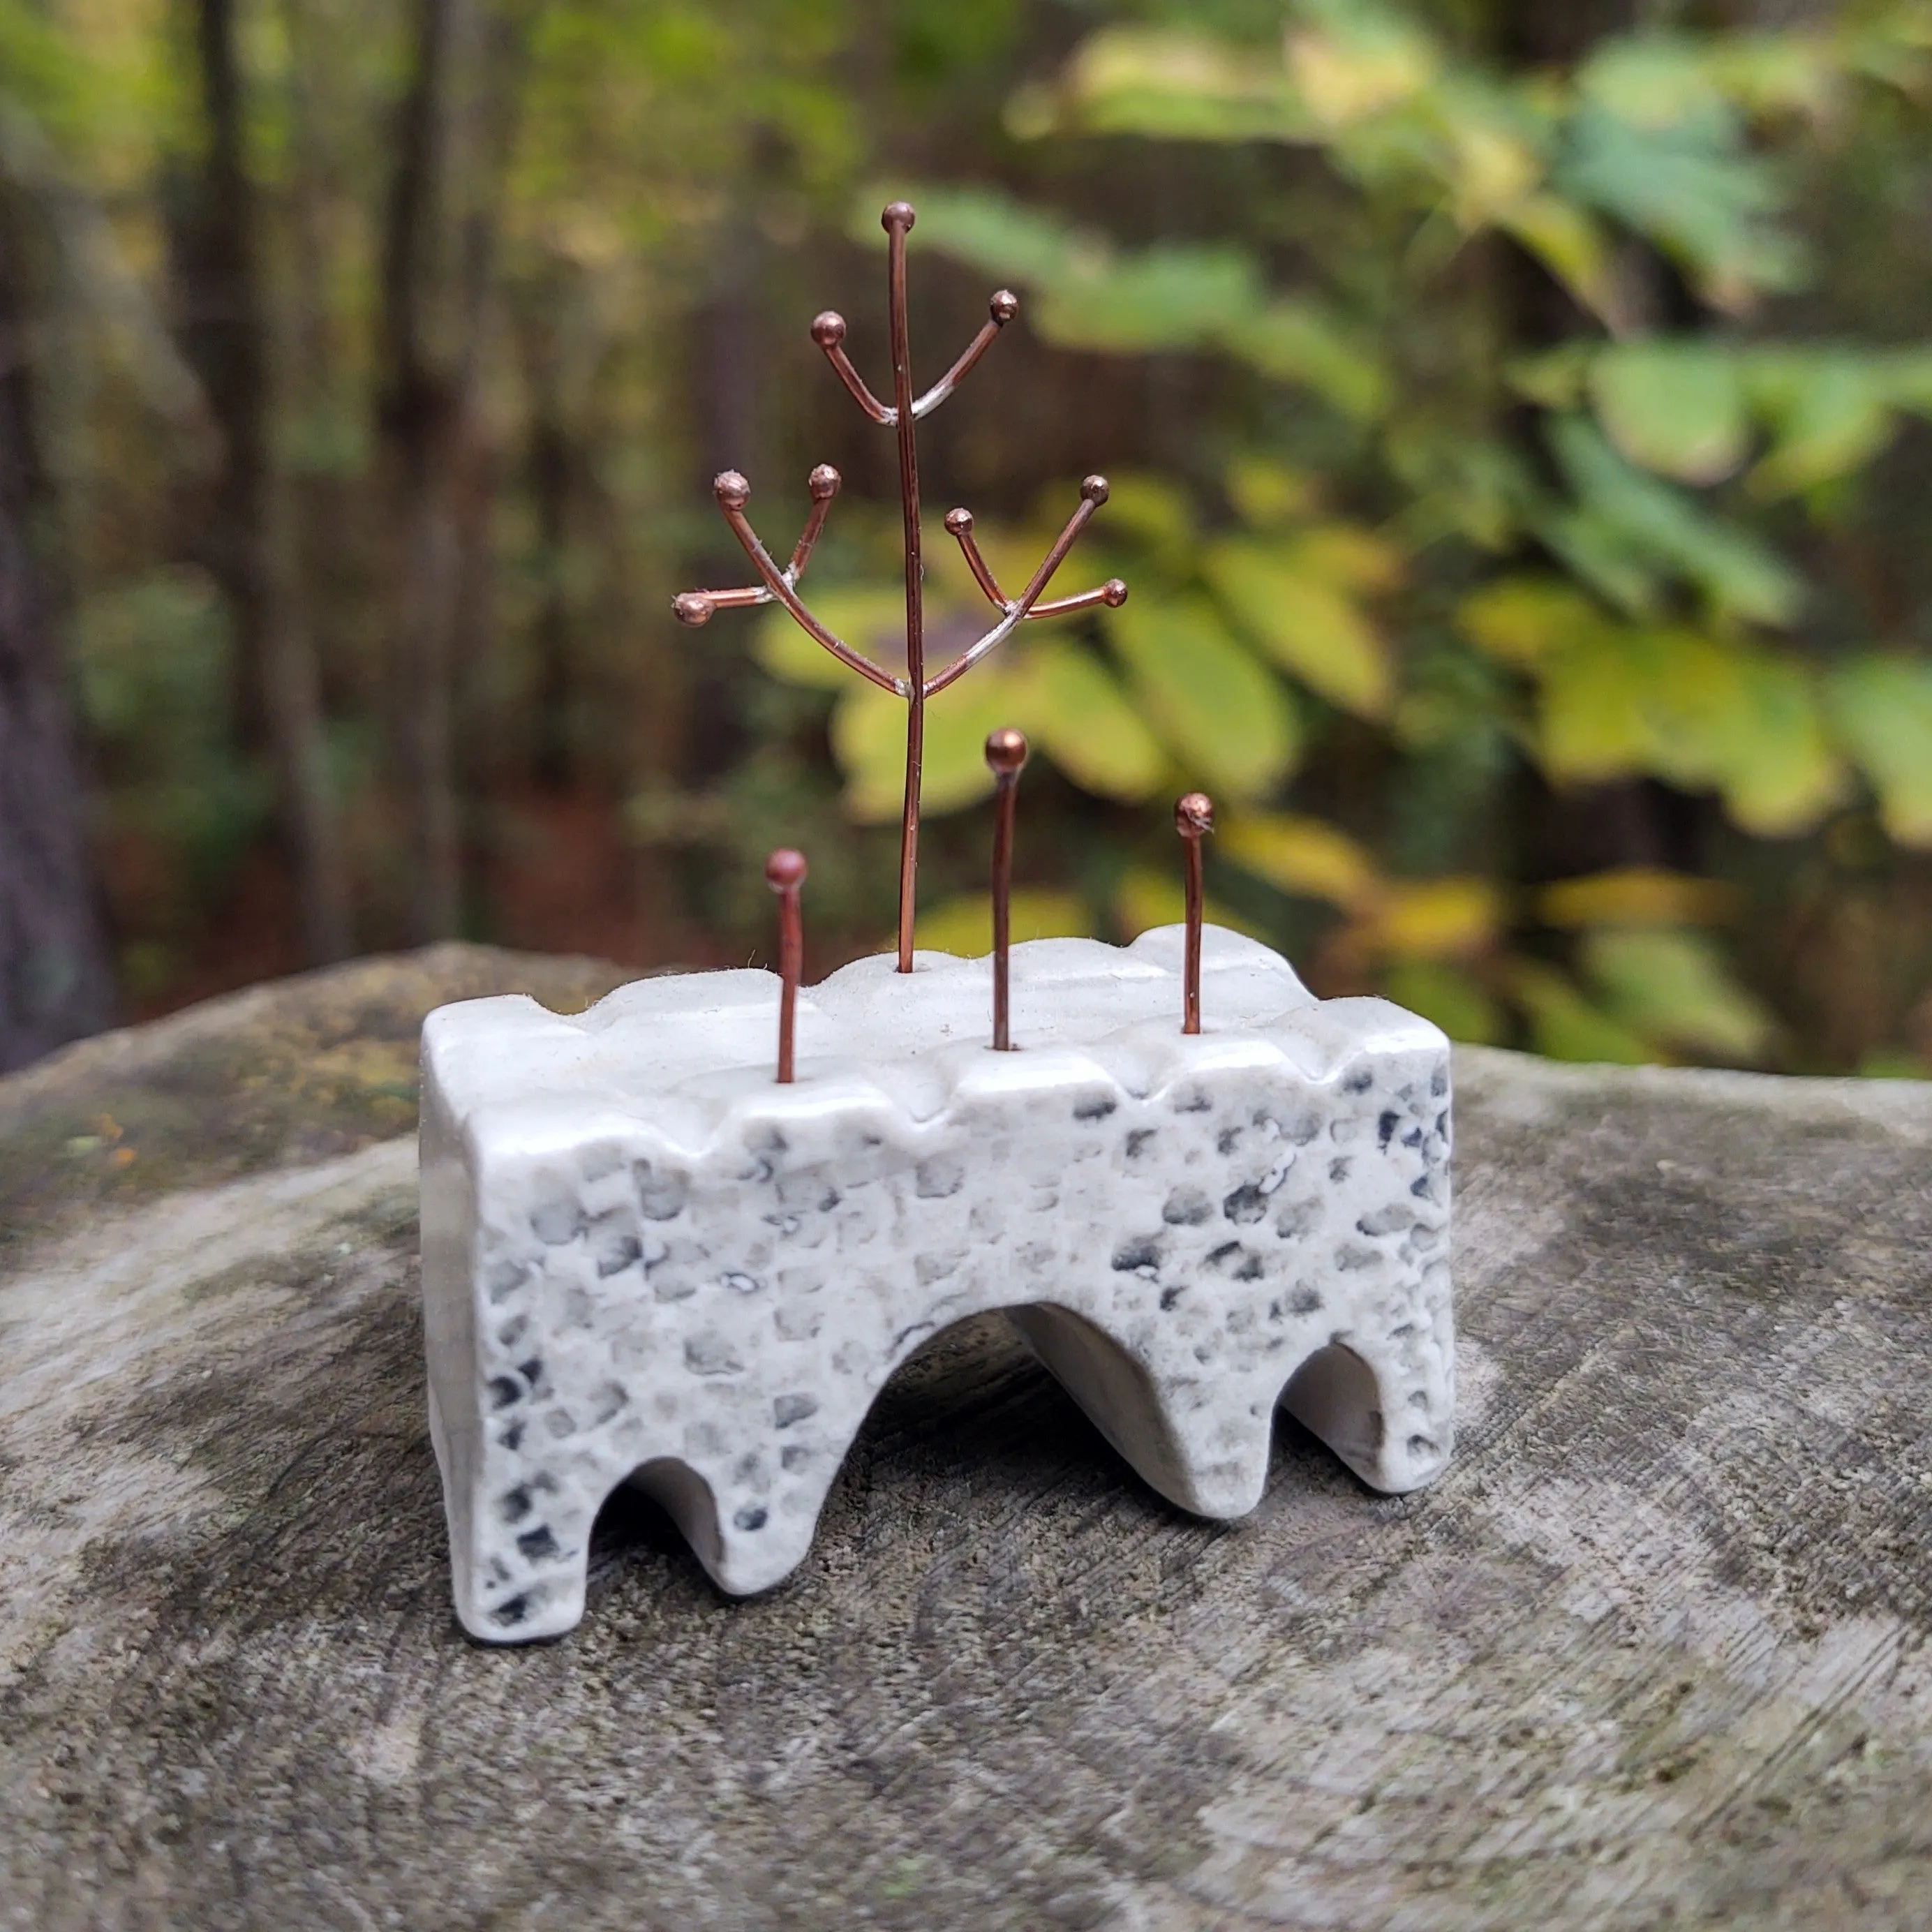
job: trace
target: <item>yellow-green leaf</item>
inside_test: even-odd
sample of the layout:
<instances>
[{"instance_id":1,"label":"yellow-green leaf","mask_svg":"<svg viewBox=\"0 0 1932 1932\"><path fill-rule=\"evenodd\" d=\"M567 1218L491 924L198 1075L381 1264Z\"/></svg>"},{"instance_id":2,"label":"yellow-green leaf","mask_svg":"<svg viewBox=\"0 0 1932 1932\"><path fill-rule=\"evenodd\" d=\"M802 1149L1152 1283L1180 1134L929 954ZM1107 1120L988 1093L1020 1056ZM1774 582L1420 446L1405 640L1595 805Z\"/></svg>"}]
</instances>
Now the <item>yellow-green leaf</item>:
<instances>
[{"instance_id":1,"label":"yellow-green leaf","mask_svg":"<svg viewBox=\"0 0 1932 1932\"><path fill-rule=\"evenodd\" d=\"M1305 574L1362 593L1384 592L1399 586L1406 575L1406 560L1400 550L1384 536L1357 524L1336 522L1310 526L1293 539L1288 550L1297 568Z\"/></svg>"},{"instance_id":2,"label":"yellow-green leaf","mask_svg":"<svg viewBox=\"0 0 1932 1932\"><path fill-rule=\"evenodd\" d=\"M1334 12L1323 25L1291 34L1287 43L1288 69L1303 100L1317 120L1332 128L1344 128L1408 101L1430 85L1437 74L1439 56L1429 40L1416 26L1392 12L1354 10Z\"/></svg>"},{"instance_id":3,"label":"yellow-green leaf","mask_svg":"<svg viewBox=\"0 0 1932 1932\"><path fill-rule=\"evenodd\" d=\"M1494 881L1473 875L1394 882L1385 886L1369 922L1369 935L1377 951L1390 958L1442 958L1480 952L1495 938L1504 920L1502 892Z\"/></svg>"},{"instance_id":4,"label":"yellow-green leaf","mask_svg":"<svg viewBox=\"0 0 1932 1932\"><path fill-rule=\"evenodd\" d=\"M1114 614L1108 632L1128 668L1141 711L1199 781L1234 799L1258 796L1271 789L1291 767L1298 748L1299 730L1288 695L1279 682L1233 640L1205 599L1190 597L1166 600L1133 599Z\"/></svg>"},{"instance_id":5,"label":"yellow-green leaf","mask_svg":"<svg viewBox=\"0 0 1932 1932\"><path fill-rule=\"evenodd\" d=\"M1108 670L1091 652L1068 642L1023 645L1007 674L1012 718L1073 782L1091 794L1136 802L1158 790L1169 772L1168 757Z\"/></svg>"},{"instance_id":6,"label":"yellow-green leaf","mask_svg":"<svg viewBox=\"0 0 1932 1932\"><path fill-rule=\"evenodd\" d=\"M992 780L984 761L984 741L989 731L1012 722L1011 692L998 668L988 667L950 688L926 704L922 794L922 809L934 817L970 805L992 790ZM907 708L903 700L869 684L857 683L834 710L830 734L835 758L847 778L846 806L851 816L863 822L887 821L898 817L903 802Z\"/></svg>"},{"instance_id":7,"label":"yellow-green leaf","mask_svg":"<svg viewBox=\"0 0 1932 1932\"><path fill-rule=\"evenodd\" d=\"M1484 652L1504 663L1524 668L1538 665L1582 636L1600 631L1605 622L1599 609L1586 595L1559 580L1524 575L1498 580L1465 598L1456 612L1457 628Z\"/></svg>"},{"instance_id":8,"label":"yellow-green leaf","mask_svg":"<svg viewBox=\"0 0 1932 1932\"><path fill-rule=\"evenodd\" d=\"M811 596L810 607L822 623L844 642L896 675L903 672L905 605L903 589L840 586ZM856 676L805 632L784 609L775 606L765 608L757 624L755 653L764 668L788 682L844 692L859 681ZM715 626L732 621L728 612L710 620Z\"/></svg>"},{"instance_id":9,"label":"yellow-green leaf","mask_svg":"<svg viewBox=\"0 0 1932 1932\"><path fill-rule=\"evenodd\" d=\"M1736 358L1720 346L1696 342L1650 341L1614 344L1600 352L1591 368L1591 390L1599 417L1612 440L1624 456L1645 467L1690 483L1711 484L1732 473L1744 460L1750 428Z\"/></svg>"},{"instance_id":10,"label":"yellow-green leaf","mask_svg":"<svg viewBox=\"0 0 1932 1932\"><path fill-rule=\"evenodd\" d=\"M1642 1064L1660 1058L1650 1042L1594 1006L1564 974L1548 966L1522 962L1514 974L1514 992L1528 1017L1534 1051L1551 1058L1570 1061Z\"/></svg>"},{"instance_id":11,"label":"yellow-green leaf","mask_svg":"<svg viewBox=\"0 0 1932 1932\"><path fill-rule=\"evenodd\" d=\"M1754 400L1774 426L1775 438L1769 453L1754 467L1748 480L1754 494L1773 499L1847 473L1864 464L1888 442L1895 425L1886 385L1886 367L1879 357L1838 352L1768 350L1758 351L1744 366Z\"/></svg>"},{"instance_id":12,"label":"yellow-green leaf","mask_svg":"<svg viewBox=\"0 0 1932 1932\"><path fill-rule=\"evenodd\" d=\"M1482 1044L1496 1043L1503 1039L1504 1018L1495 1000L1474 977L1460 968L1444 962L1415 960L1395 963L1382 976L1381 990L1387 998L1433 1022L1454 1040Z\"/></svg>"},{"instance_id":13,"label":"yellow-green leaf","mask_svg":"<svg viewBox=\"0 0 1932 1932\"><path fill-rule=\"evenodd\" d=\"M1743 830L1761 837L1790 836L1814 825L1842 794L1844 772L1826 731L1816 680L1808 669L1788 658L1759 651L1750 654L1744 664L1742 703L1721 776L1722 791L1729 814Z\"/></svg>"},{"instance_id":14,"label":"yellow-green leaf","mask_svg":"<svg viewBox=\"0 0 1932 1932\"><path fill-rule=\"evenodd\" d=\"M1264 458L1246 454L1230 464L1223 484L1229 501L1244 521L1254 529L1271 530L1298 523L1313 513L1318 497L1315 480L1306 472Z\"/></svg>"},{"instance_id":15,"label":"yellow-green leaf","mask_svg":"<svg viewBox=\"0 0 1932 1932\"><path fill-rule=\"evenodd\" d=\"M1903 844L1932 847L1932 662L1876 653L1852 660L1832 673L1828 687L1833 721L1878 794L1882 820L1891 836Z\"/></svg>"},{"instance_id":16,"label":"yellow-green leaf","mask_svg":"<svg viewBox=\"0 0 1932 1932\"><path fill-rule=\"evenodd\" d=\"M902 699L862 682L842 696L831 718L830 735L835 760L847 781L844 801L848 814L861 822L888 822L898 817L902 806L906 707Z\"/></svg>"},{"instance_id":17,"label":"yellow-green leaf","mask_svg":"<svg viewBox=\"0 0 1932 1932\"><path fill-rule=\"evenodd\" d=\"M1377 719L1386 716L1394 694L1394 673L1387 647L1348 592L1308 562L1292 543L1274 544L1254 538L1230 538L1210 546L1203 562L1208 579L1237 622L1285 668L1331 702L1358 715Z\"/></svg>"},{"instance_id":18,"label":"yellow-green leaf","mask_svg":"<svg viewBox=\"0 0 1932 1932\"><path fill-rule=\"evenodd\" d=\"M1124 873L1117 884L1112 908L1116 926L1124 938L1130 939L1145 931L1183 922L1185 912L1184 886L1178 867L1170 872L1135 867ZM1205 922L1268 942L1270 936L1256 923L1210 897L1203 908Z\"/></svg>"},{"instance_id":19,"label":"yellow-green leaf","mask_svg":"<svg viewBox=\"0 0 1932 1932\"><path fill-rule=\"evenodd\" d=\"M1546 926L1571 929L1606 926L1682 926L1715 922L1727 916L1736 900L1735 890L1719 881L1647 866L1619 868L1556 881L1543 888L1538 897L1538 915Z\"/></svg>"},{"instance_id":20,"label":"yellow-green leaf","mask_svg":"<svg viewBox=\"0 0 1932 1932\"><path fill-rule=\"evenodd\" d=\"M1287 893L1320 899L1345 909L1358 905L1375 891L1378 877L1373 860L1358 844L1337 827L1316 818L1248 812L1230 818L1215 836L1218 853Z\"/></svg>"},{"instance_id":21,"label":"yellow-green leaf","mask_svg":"<svg viewBox=\"0 0 1932 1932\"><path fill-rule=\"evenodd\" d=\"M1621 320L1624 304L1620 298L1614 246L1601 224L1576 204L1552 193L1542 192L1527 196L1498 214L1498 224L1532 254L1585 306L1612 325Z\"/></svg>"},{"instance_id":22,"label":"yellow-green leaf","mask_svg":"<svg viewBox=\"0 0 1932 1932\"><path fill-rule=\"evenodd\" d=\"M1539 694L1540 757L1544 769L1556 779L1591 783L1643 771L1653 740L1645 704L1647 692L1642 665L1618 638L1599 628L1576 640L1546 666Z\"/></svg>"},{"instance_id":23,"label":"yellow-green leaf","mask_svg":"<svg viewBox=\"0 0 1932 1932\"><path fill-rule=\"evenodd\" d=\"M1748 1063L1761 1058L1773 1032L1773 1021L1760 1001L1736 981L1717 948L1706 934L1664 929L1605 929L1592 932L1582 943L1582 962L1614 1018L1642 1034L1693 1052Z\"/></svg>"},{"instance_id":24,"label":"yellow-green leaf","mask_svg":"<svg viewBox=\"0 0 1932 1932\"><path fill-rule=\"evenodd\" d=\"M921 949L951 953L961 957L977 957L990 951L992 944L992 904L988 894L968 894L917 913L916 944ZM1078 894L1050 890L1022 888L1011 892L1009 904L1010 935L1013 944L1036 938L1094 936L1095 924L1085 902Z\"/></svg>"}]
</instances>

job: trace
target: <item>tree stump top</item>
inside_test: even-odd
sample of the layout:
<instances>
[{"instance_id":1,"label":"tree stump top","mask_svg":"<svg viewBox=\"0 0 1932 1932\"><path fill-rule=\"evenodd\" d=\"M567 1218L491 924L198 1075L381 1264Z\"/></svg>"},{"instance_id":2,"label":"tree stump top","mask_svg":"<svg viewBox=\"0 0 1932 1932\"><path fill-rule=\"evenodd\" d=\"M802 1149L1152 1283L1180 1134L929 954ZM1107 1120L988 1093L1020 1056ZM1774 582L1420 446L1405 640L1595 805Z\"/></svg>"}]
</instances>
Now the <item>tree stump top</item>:
<instances>
[{"instance_id":1,"label":"tree stump top","mask_svg":"<svg viewBox=\"0 0 1932 1932\"><path fill-rule=\"evenodd\" d=\"M415 1270L414 1036L441 1000L520 988L576 1007L624 976L601 965L448 947L284 982L78 1048L0 1084L0 1924L28 1928L830 1928L1596 1927L1922 1924L1932 1862L1932 1086L1573 1068L1459 1048L1456 1239L1462 1424L1457 1460L1431 1490L1379 1498L1286 1421L1262 1509L1235 1526L1186 1518L1142 1487L996 1318L949 1330L892 1382L847 1465L803 1570L766 1598L725 1600L650 1505L620 1499L601 1521L586 1622L560 1643L508 1652L473 1646L452 1618L436 1475L427 1437Z\"/></svg>"}]
</instances>

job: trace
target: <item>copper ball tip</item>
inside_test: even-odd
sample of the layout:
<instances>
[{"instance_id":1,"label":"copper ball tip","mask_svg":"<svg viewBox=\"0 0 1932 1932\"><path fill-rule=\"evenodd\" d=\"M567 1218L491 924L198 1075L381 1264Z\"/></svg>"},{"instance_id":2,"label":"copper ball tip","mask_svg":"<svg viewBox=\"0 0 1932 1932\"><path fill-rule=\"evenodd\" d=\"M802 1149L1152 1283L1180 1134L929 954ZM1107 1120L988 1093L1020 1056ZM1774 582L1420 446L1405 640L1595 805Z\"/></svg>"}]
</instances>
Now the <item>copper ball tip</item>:
<instances>
[{"instance_id":1,"label":"copper ball tip","mask_svg":"<svg viewBox=\"0 0 1932 1932\"><path fill-rule=\"evenodd\" d=\"M836 496L840 489L842 479L838 470L830 464L819 464L811 471L808 481L809 494L814 501L822 501Z\"/></svg>"},{"instance_id":2,"label":"copper ball tip","mask_svg":"<svg viewBox=\"0 0 1932 1932\"><path fill-rule=\"evenodd\" d=\"M1010 290L1002 289L993 293L989 303L989 312L993 322L1002 326L1013 320L1018 312L1019 300L1016 294Z\"/></svg>"},{"instance_id":3,"label":"copper ball tip","mask_svg":"<svg viewBox=\"0 0 1932 1932\"><path fill-rule=\"evenodd\" d=\"M1080 487L1080 494L1082 498L1098 506L1107 502L1110 492L1110 487L1107 479L1102 476L1094 475L1084 478Z\"/></svg>"},{"instance_id":4,"label":"copper ball tip","mask_svg":"<svg viewBox=\"0 0 1932 1932\"><path fill-rule=\"evenodd\" d=\"M1184 838L1196 838L1214 830L1214 806L1210 798L1204 793L1196 791L1183 795L1175 806L1176 830Z\"/></svg>"},{"instance_id":5,"label":"copper ball tip","mask_svg":"<svg viewBox=\"0 0 1932 1932\"><path fill-rule=\"evenodd\" d=\"M811 334L814 343L822 349L830 349L843 342L847 326L844 318L836 312L828 310L817 315L811 326Z\"/></svg>"},{"instance_id":6,"label":"copper ball tip","mask_svg":"<svg viewBox=\"0 0 1932 1932\"><path fill-rule=\"evenodd\" d=\"M998 728L988 734L985 743L985 760L997 776L1005 777L1016 774L1023 767L1030 752L1026 736L1016 728Z\"/></svg>"},{"instance_id":7,"label":"copper ball tip","mask_svg":"<svg viewBox=\"0 0 1932 1932\"><path fill-rule=\"evenodd\" d=\"M699 592L687 592L678 595L673 601L674 613L680 621L688 626L696 627L706 623L714 614L716 608L710 599Z\"/></svg>"},{"instance_id":8,"label":"copper ball tip","mask_svg":"<svg viewBox=\"0 0 1932 1932\"><path fill-rule=\"evenodd\" d=\"M1102 602L1109 608L1118 608L1126 601L1129 593L1128 586L1124 580L1116 578L1107 580L1102 588L1101 594Z\"/></svg>"},{"instance_id":9,"label":"copper ball tip","mask_svg":"<svg viewBox=\"0 0 1932 1932\"><path fill-rule=\"evenodd\" d=\"M775 850L767 860L764 873L768 884L772 890L781 892L800 886L807 877L808 866L805 855L794 848L784 848Z\"/></svg>"},{"instance_id":10,"label":"copper ball tip","mask_svg":"<svg viewBox=\"0 0 1932 1932\"><path fill-rule=\"evenodd\" d=\"M881 212L881 225L889 232L896 228L909 231L914 225L916 217L913 206L903 200L890 202Z\"/></svg>"},{"instance_id":11,"label":"copper ball tip","mask_svg":"<svg viewBox=\"0 0 1932 1932\"><path fill-rule=\"evenodd\" d=\"M714 480L714 495L720 504L728 508L741 508L748 500L751 492L748 482L742 474L733 470L719 474Z\"/></svg>"},{"instance_id":12,"label":"copper ball tip","mask_svg":"<svg viewBox=\"0 0 1932 1932\"><path fill-rule=\"evenodd\" d=\"M974 526L973 512L964 507L956 507L948 512L944 520L944 528L956 538L970 532Z\"/></svg>"}]
</instances>

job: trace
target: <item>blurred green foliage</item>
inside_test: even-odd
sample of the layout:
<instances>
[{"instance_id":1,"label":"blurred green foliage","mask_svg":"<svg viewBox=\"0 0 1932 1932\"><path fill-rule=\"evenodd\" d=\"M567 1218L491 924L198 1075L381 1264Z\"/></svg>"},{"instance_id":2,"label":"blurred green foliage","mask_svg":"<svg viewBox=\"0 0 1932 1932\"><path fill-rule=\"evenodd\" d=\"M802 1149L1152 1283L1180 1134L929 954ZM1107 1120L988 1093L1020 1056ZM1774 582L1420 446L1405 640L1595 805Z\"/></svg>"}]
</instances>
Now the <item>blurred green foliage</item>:
<instances>
[{"instance_id":1,"label":"blurred green foliage","mask_svg":"<svg viewBox=\"0 0 1932 1932\"><path fill-rule=\"evenodd\" d=\"M935 182L914 190L925 242L1023 287L1033 327L1069 350L1224 358L1301 397L1301 407L1203 426L1220 461L1180 483L1130 478L1096 546L1134 588L1073 687L1030 674L1069 646L1034 646L972 703L1024 724L1077 784L1120 799L1154 788L1142 749L1106 771L1084 770L1061 748L1126 700L1166 754L1159 784L1204 781L1223 802L1222 863L1334 915L1319 942L1332 976L1372 980L1466 1038L1520 1040L1564 1057L1816 1064L1802 1017L1777 1000L1766 931L1834 829L1870 860L1871 817L1923 891L1910 851L1932 847L1932 679L1923 610L1877 594L1885 458L1910 423L1932 411L1932 348L1855 333L1858 317L1794 299L1825 280L1805 214L1852 189L1832 178L1871 140L1922 184L1932 12L1877 4L1796 28L1697 33L1670 24L1634 28L1544 62L1504 56L1464 10L1301 0L1252 36L1208 31L1199 8L1103 28L1009 105L1012 130L1038 142L1279 145L1319 164L1294 190L1216 209L1221 235L1136 244L998 189ZM1537 893L1537 874L1569 856L1510 834L1509 814L1612 790L1672 794L1721 824ZM1381 795L1351 800L1358 826L1268 810L1286 790L1335 795L1340 761L1373 764ZM835 734L855 803L884 808L891 748L885 734ZM1436 819L1419 877L1378 858L1406 794ZM940 806L977 791L965 706L939 753ZM1693 889L1749 839L1756 905Z\"/></svg>"},{"instance_id":2,"label":"blurred green foliage","mask_svg":"<svg viewBox=\"0 0 1932 1932\"><path fill-rule=\"evenodd\" d=\"M595 797L652 913L637 945L663 955L745 957L770 920L757 862L781 838L811 848L814 931L831 950L875 943L888 923L902 711L772 614L678 632L668 594L734 568L703 486L726 459L751 472L775 544L806 466L830 456L850 479L813 572L814 608L877 656L899 649L890 464L825 377L802 323L836 302L877 369L880 202L914 200L916 352L934 368L995 281L1021 291L1024 316L932 428L934 484L972 498L995 572L1023 578L1085 468L1106 467L1114 494L1057 587L1126 578L1120 610L1028 629L932 707L925 943L984 944L985 731L1017 724L1041 754L1026 778L1016 932L1131 933L1178 902L1168 801L1198 783L1221 805L1209 880L1218 916L1288 946L1324 990L1378 987L1469 1037L1575 1057L1932 1071L1932 8L1892 0L1816 8L1552 8L1480 0L663 0L533 6L490 277L475 489L488 500L458 693L476 929L526 940L608 944L518 925L512 860L544 787ZM265 796L218 607L183 561L176 500L208 462L170 308L169 184L200 138L178 8L153 0L0 0L0 163L54 235L43 352L79 672L105 788L106 830L173 854L174 900L121 893L123 935L149 950L220 926L224 879L265 836ZM388 609L373 317L410 12L362 0L244 6L252 167L268 199L280 461L297 491L295 575L317 640L365 940L394 934ZM934 634L970 634L978 593L935 527L927 541Z\"/></svg>"}]
</instances>

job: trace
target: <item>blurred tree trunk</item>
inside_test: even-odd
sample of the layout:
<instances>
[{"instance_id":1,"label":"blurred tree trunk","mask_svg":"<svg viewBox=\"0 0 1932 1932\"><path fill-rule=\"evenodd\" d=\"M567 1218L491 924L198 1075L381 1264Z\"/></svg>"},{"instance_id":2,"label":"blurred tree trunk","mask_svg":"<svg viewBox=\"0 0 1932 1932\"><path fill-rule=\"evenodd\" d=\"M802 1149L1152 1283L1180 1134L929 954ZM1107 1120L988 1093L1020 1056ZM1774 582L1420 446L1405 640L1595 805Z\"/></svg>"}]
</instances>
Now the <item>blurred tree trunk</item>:
<instances>
[{"instance_id":1,"label":"blurred tree trunk","mask_svg":"<svg viewBox=\"0 0 1932 1932\"><path fill-rule=\"evenodd\" d=\"M260 200L246 164L244 116L234 0L192 0L194 33L205 120L205 152L175 239L183 300L183 350L200 380L224 441L223 461L202 548L232 612L241 670L244 728L269 751L280 827L294 875L305 957L315 964L345 957L352 949L348 892L341 844L327 781L320 679L312 642L287 582L291 554L286 494L272 451L272 357L261 265Z\"/></svg>"},{"instance_id":2,"label":"blurred tree trunk","mask_svg":"<svg viewBox=\"0 0 1932 1932\"><path fill-rule=\"evenodd\" d=\"M394 536L399 549L395 665L397 751L410 825L410 934L421 942L452 935L459 926L461 887L454 688L463 622L488 606L482 581L488 566L488 501L480 496L484 453L476 412L478 366L495 260L497 217L533 0L415 0L413 64L400 111L382 279L382 388L380 416L395 501Z\"/></svg>"},{"instance_id":3,"label":"blurred tree trunk","mask_svg":"<svg viewBox=\"0 0 1932 1932\"><path fill-rule=\"evenodd\" d=\"M86 798L50 595L37 550L46 490L35 446L21 243L6 196L0 193L0 1072L23 1065L64 1042L106 1024L111 1016L113 991L97 886L87 849Z\"/></svg>"}]
</instances>

